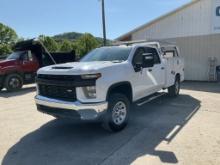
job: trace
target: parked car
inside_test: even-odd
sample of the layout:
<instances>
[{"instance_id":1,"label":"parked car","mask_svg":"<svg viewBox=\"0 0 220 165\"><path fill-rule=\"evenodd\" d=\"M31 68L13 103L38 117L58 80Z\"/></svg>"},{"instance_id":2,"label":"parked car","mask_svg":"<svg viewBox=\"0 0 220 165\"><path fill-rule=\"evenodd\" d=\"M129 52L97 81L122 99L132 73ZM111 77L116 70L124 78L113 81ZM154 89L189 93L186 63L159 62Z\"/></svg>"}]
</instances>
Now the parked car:
<instances>
[{"instance_id":1,"label":"parked car","mask_svg":"<svg viewBox=\"0 0 220 165\"><path fill-rule=\"evenodd\" d=\"M49 53L42 43L40 41L32 40L27 40L29 41L25 41L17 43L15 47L15 51L11 54L4 60L0 62L0 90L4 88L5 88L9 91L13 91L22 88L23 84L27 84L36 82L35 81L36 73L39 68L51 65L68 62L74 62L75 60L75 55L74 51L72 52L67 53L63 52L57 53Z\"/></svg>"},{"instance_id":2,"label":"parked car","mask_svg":"<svg viewBox=\"0 0 220 165\"><path fill-rule=\"evenodd\" d=\"M95 49L89 53L79 62L50 66L42 68L37 72L37 95L35 99L38 111L60 118L67 118L85 120L97 120L102 122L104 127L112 131L120 131L126 126L129 118L130 104L135 103L141 105L159 96L158 90L167 89L170 96L179 96L180 84L184 79L184 65L182 60L179 56L179 52L177 47L172 45L166 45L162 46L159 42L146 42L144 43L124 44L117 46L104 47Z\"/></svg>"}]
</instances>

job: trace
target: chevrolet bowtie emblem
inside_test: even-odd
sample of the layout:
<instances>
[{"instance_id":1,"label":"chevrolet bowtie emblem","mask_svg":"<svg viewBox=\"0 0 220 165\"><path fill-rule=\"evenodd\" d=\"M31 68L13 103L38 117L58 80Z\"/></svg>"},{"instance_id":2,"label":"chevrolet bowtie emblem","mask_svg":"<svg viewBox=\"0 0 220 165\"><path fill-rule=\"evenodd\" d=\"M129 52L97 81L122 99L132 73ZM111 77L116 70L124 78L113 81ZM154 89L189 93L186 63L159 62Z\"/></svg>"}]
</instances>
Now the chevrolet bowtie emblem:
<instances>
[{"instance_id":1,"label":"chevrolet bowtie emblem","mask_svg":"<svg viewBox=\"0 0 220 165\"><path fill-rule=\"evenodd\" d=\"M69 89L66 91L69 93L73 92L73 90Z\"/></svg>"}]
</instances>

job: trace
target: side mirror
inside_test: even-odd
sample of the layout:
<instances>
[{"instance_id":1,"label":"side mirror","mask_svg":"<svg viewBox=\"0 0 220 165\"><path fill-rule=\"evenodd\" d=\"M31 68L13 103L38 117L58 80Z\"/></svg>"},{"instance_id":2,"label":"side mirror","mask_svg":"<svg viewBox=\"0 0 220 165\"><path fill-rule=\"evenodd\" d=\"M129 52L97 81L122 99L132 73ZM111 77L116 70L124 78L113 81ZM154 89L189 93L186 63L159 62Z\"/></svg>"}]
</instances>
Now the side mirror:
<instances>
[{"instance_id":1,"label":"side mirror","mask_svg":"<svg viewBox=\"0 0 220 165\"><path fill-rule=\"evenodd\" d=\"M135 72L140 72L142 70L143 64L139 63L136 63L134 68Z\"/></svg>"},{"instance_id":2,"label":"side mirror","mask_svg":"<svg viewBox=\"0 0 220 165\"><path fill-rule=\"evenodd\" d=\"M153 67L154 65L154 57L152 53L144 53L143 56L143 66L144 68Z\"/></svg>"}]
</instances>

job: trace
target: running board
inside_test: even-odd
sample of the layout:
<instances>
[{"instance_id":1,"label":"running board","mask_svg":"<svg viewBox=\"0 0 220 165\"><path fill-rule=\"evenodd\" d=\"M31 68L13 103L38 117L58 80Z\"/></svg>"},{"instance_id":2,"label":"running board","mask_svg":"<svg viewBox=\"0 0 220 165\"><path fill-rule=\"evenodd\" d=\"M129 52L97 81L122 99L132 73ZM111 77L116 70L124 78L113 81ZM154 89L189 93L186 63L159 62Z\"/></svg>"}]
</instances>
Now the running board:
<instances>
[{"instance_id":1,"label":"running board","mask_svg":"<svg viewBox=\"0 0 220 165\"><path fill-rule=\"evenodd\" d=\"M137 102L137 106L141 106L149 102L151 102L151 101L156 99L166 94L165 92L159 92L161 93L156 93L147 97L143 99L140 100L142 101Z\"/></svg>"}]
</instances>

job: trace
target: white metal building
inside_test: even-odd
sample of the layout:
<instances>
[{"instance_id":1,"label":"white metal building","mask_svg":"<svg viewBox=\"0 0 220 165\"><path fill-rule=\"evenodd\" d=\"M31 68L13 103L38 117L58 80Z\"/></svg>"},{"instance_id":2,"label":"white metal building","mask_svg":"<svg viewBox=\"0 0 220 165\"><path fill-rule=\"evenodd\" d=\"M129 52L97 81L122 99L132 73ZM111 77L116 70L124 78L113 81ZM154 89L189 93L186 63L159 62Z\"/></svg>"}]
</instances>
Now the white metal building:
<instances>
[{"instance_id":1,"label":"white metal building","mask_svg":"<svg viewBox=\"0 0 220 165\"><path fill-rule=\"evenodd\" d=\"M216 79L215 72L216 65L220 65L220 0L193 0L193 1L163 16L131 31L123 35L115 40L121 41L138 40L163 40L174 43L178 45L180 49L181 55L184 59L185 63L185 79L187 80L212 81Z\"/></svg>"}]
</instances>

